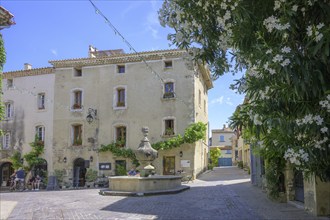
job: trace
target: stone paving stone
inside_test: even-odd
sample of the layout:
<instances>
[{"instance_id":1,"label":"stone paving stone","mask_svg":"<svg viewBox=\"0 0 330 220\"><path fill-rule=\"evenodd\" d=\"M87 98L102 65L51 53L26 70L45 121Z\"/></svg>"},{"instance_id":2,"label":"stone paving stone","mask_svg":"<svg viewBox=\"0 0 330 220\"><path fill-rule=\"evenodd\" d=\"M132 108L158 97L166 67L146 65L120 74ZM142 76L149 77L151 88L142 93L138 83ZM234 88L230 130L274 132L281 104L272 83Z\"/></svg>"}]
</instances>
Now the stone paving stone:
<instances>
[{"instance_id":1,"label":"stone paving stone","mask_svg":"<svg viewBox=\"0 0 330 220\"><path fill-rule=\"evenodd\" d=\"M249 182L249 176L243 171L235 167L223 169L215 169L214 171L205 173L192 183L187 184L192 188L179 194L138 197L104 196L98 195L98 189L69 190L63 191L51 191L0 193L1 202L12 201L16 201L17 204L10 215L8 219L18 220L29 219L37 220L52 219L66 220L81 219L105 219L109 220L122 219L138 220L143 219L157 219L161 220L182 219L255 219L329 219L325 217L315 217L300 209L288 204L281 204L270 201L260 189L252 186Z\"/></svg>"}]
</instances>

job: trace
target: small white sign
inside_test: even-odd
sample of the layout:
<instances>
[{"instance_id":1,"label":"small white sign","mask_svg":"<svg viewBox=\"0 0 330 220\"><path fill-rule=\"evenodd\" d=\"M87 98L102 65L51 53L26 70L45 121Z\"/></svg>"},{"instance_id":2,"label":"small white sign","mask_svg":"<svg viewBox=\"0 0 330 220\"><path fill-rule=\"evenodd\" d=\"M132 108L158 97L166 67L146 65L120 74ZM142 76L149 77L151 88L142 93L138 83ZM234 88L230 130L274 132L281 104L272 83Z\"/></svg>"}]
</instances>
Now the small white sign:
<instances>
[{"instance_id":1,"label":"small white sign","mask_svg":"<svg viewBox=\"0 0 330 220\"><path fill-rule=\"evenodd\" d=\"M190 160L181 160L181 167L188 167L189 169L190 165Z\"/></svg>"}]
</instances>

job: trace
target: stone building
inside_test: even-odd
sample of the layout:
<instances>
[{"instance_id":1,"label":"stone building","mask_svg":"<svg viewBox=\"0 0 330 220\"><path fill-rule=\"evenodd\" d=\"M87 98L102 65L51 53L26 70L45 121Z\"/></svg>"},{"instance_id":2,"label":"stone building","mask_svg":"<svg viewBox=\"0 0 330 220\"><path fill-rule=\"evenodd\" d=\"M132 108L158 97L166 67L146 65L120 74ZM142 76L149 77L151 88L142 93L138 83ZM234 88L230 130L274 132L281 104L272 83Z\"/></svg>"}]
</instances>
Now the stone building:
<instances>
[{"instance_id":1,"label":"stone building","mask_svg":"<svg viewBox=\"0 0 330 220\"><path fill-rule=\"evenodd\" d=\"M43 166L35 169L43 169L45 168L52 169L52 151L53 129L53 113L54 109L52 101L54 97L54 81L55 77L53 68L48 68L32 69L31 64L24 64L24 70L4 73L2 87L3 91L4 113L4 117L1 122L0 127L3 132L1 143L2 147L0 153L1 170L0 174L2 186L9 185L9 177L13 170L9 156L10 157L15 150L19 152L23 155L29 152L31 149L30 143L34 141L36 134L39 141L43 142L45 147L43 157L45 160Z\"/></svg>"},{"instance_id":2,"label":"stone building","mask_svg":"<svg viewBox=\"0 0 330 220\"><path fill-rule=\"evenodd\" d=\"M88 58L49 61L54 67L50 68L34 69L4 73L4 77L12 80L15 84L20 80L27 79L24 83L14 88L15 95L7 100L13 100L14 109L21 108L24 115L20 119L29 130L24 131L24 138L20 139L23 153L29 151L28 143L33 139L36 126L44 126L45 150L43 157L47 162L48 175L53 175L56 170L64 171L64 180L68 185L81 186L85 185L85 174L87 167L98 171L98 175L110 176L116 174L116 165L121 165L130 170L132 163L128 158L115 157L111 152L99 152L100 147L120 140L126 148L136 149L142 138L141 128L145 126L149 127L149 141L153 143L173 137L179 134L183 135L185 130L191 123L198 122L208 123L208 91L213 86L207 66L193 63L184 50L170 50L143 52L136 54L127 54L120 50L99 51L90 45ZM166 175L175 174L177 170L184 169L195 176L206 169L208 149L206 143L202 140L191 144L185 144L178 148L161 151L154 163L157 173ZM46 112L35 110L32 104L26 105L26 99L36 106L39 94L45 94ZM17 135L12 135L7 147L12 150L17 139ZM9 153L1 155L2 160L8 160ZM41 117L42 113L46 115L44 121ZM5 90L5 97L11 90ZM33 116L26 117L29 111ZM29 97L22 98L22 94ZM47 83L42 81L47 78Z\"/></svg>"},{"instance_id":3,"label":"stone building","mask_svg":"<svg viewBox=\"0 0 330 220\"><path fill-rule=\"evenodd\" d=\"M211 131L212 133L210 149L215 148L219 148L221 151L221 155L219 159L219 166L232 166L234 161L232 159L232 155L236 153L232 149L232 139L234 135L234 131L225 125L224 125L222 129L214 129Z\"/></svg>"}]
</instances>

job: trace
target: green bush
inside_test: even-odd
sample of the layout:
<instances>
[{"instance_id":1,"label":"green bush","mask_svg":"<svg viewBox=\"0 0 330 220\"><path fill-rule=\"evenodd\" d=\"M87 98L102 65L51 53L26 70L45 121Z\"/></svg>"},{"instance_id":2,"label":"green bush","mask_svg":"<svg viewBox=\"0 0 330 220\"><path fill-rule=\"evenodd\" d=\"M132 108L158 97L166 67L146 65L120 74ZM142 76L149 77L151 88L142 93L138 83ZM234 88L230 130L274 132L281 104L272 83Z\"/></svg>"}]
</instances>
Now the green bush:
<instances>
[{"instance_id":1,"label":"green bush","mask_svg":"<svg viewBox=\"0 0 330 220\"><path fill-rule=\"evenodd\" d=\"M116 165L116 176L126 176L127 174L126 168L125 167L120 165Z\"/></svg>"},{"instance_id":2,"label":"green bush","mask_svg":"<svg viewBox=\"0 0 330 220\"><path fill-rule=\"evenodd\" d=\"M98 174L97 176L97 171L92 169L88 169L85 175L86 177L86 181L89 182L94 182L97 178Z\"/></svg>"},{"instance_id":3,"label":"green bush","mask_svg":"<svg viewBox=\"0 0 330 220\"><path fill-rule=\"evenodd\" d=\"M237 164L238 167L242 169L243 169L243 161L238 161Z\"/></svg>"}]
</instances>

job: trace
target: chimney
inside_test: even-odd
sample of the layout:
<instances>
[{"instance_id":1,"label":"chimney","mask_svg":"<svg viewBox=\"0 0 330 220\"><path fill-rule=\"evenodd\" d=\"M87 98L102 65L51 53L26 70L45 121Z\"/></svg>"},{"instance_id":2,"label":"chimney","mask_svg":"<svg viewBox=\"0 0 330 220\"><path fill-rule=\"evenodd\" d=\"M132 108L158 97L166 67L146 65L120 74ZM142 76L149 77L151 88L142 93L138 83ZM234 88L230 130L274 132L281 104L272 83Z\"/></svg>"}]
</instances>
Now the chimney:
<instances>
[{"instance_id":1,"label":"chimney","mask_svg":"<svg viewBox=\"0 0 330 220\"><path fill-rule=\"evenodd\" d=\"M89 58L93 58L97 57L95 56L95 52L97 52L97 48L96 48L91 45L89 45L89 49L88 54Z\"/></svg>"},{"instance_id":2,"label":"chimney","mask_svg":"<svg viewBox=\"0 0 330 220\"><path fill-rule=\"evenodd\" d=\"M32 69L32 65L28 63L24 63L24 70L31 70Z\"/></svg>"}]
</instances>

